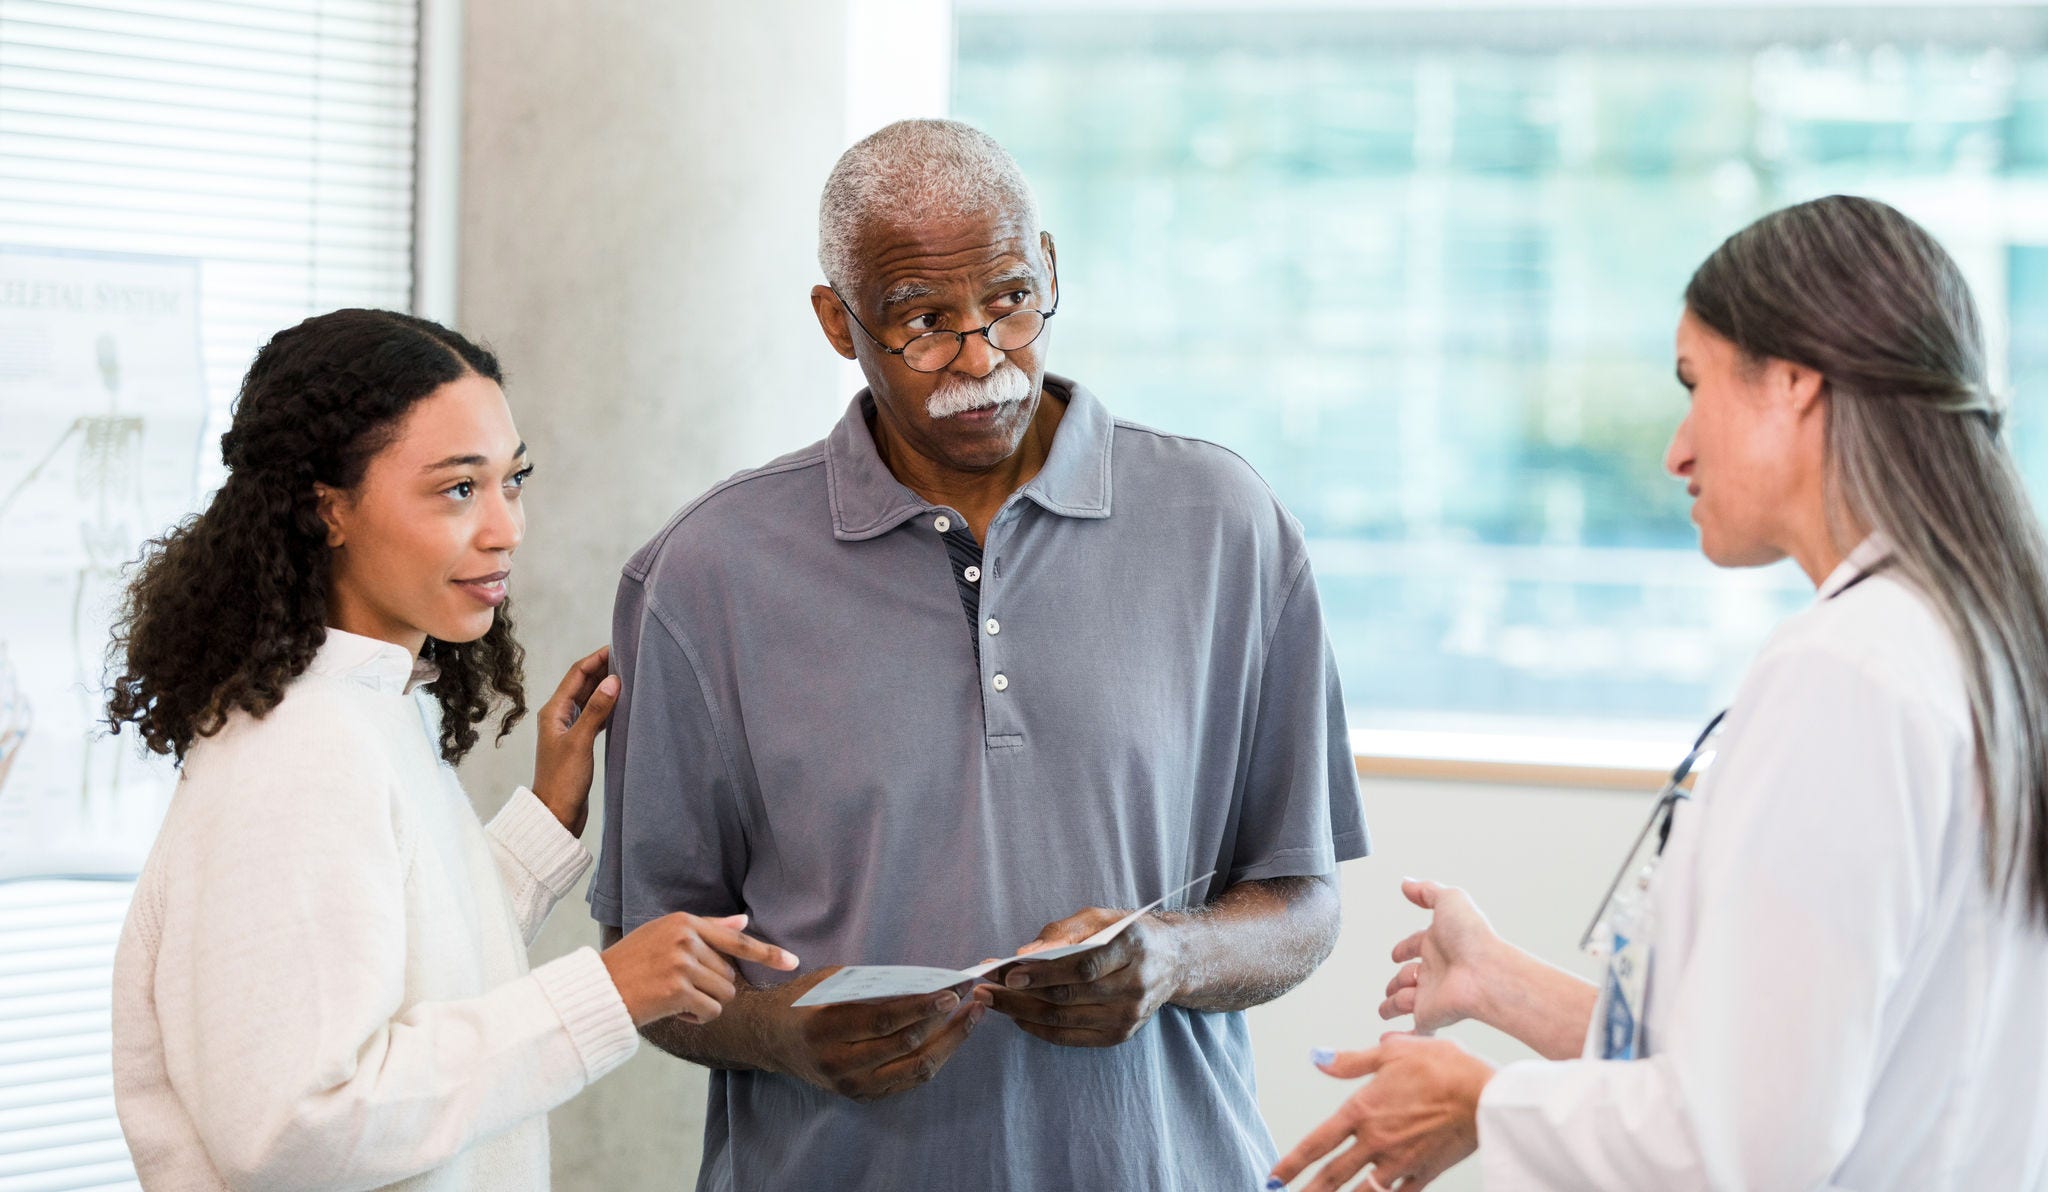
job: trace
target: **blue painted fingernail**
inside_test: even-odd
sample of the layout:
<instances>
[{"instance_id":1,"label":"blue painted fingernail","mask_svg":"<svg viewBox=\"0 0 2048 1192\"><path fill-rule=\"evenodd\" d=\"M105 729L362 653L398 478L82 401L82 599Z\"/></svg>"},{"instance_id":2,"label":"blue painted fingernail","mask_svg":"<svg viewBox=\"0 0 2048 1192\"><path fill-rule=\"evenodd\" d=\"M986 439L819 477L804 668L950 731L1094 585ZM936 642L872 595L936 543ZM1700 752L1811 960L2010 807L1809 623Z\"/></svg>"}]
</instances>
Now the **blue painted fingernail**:
<instances>
[{"instance_id":1,"label":"blue painted fingernail","mask_svg":"<svg viewBox=\"0 0 2048 1192\"><path fill-rule=\"evenodd\" d=\"M1265 1192L1276 1192L1281 1189L1285 1188L1285 1183L1276 1177L1267 1180L1263 1186Z\"/></svg>"},{"instance_id":2,"label":"blue painted fingernail","mask_svg":"<svg viewBox=\"0 0 2048 1192\"><path fill-rule=\"evenodd\" d=\"M1318 1066L1326 1066L1334 1061L1336 1053L1333 1049L1325 1047L1318 1047L1311 1050L1310 1056L1312 1063Z\"/></svg>"}]
</instances>

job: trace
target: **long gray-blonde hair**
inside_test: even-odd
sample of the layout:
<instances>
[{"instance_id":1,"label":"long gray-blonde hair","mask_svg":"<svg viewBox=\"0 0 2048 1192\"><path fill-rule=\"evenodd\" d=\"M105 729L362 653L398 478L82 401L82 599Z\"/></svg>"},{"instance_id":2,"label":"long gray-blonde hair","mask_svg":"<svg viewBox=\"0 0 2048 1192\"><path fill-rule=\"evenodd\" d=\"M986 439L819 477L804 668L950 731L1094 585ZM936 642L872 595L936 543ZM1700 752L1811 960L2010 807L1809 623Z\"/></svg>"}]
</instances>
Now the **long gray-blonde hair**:
<instances>
[{"instance_id":1,"label":"long gray-blonde hair","mask_svg":"<svg viewBox=\"0 0 2048 1192\"><path fill-rule=\"evenodd\" d=\"M1852 547L1850 524L1884 534L1894 546L1891 568L1931 600L1960 647L1973 723L1977 769L1985 796L1987 868L1994 891L2022 898L2027 916L2048 926L2048 548L2000 429L2004 412L1988 387L1980 317L1959 267L1926 230L1890 206L1864 198L1833 196L1774 211L1728 239L1699 267L1684 293L1689 311L1756 362L1773 357L1815 369L1826 381L1829 518L1841 549Z\"/></svg>"}]
</instances>

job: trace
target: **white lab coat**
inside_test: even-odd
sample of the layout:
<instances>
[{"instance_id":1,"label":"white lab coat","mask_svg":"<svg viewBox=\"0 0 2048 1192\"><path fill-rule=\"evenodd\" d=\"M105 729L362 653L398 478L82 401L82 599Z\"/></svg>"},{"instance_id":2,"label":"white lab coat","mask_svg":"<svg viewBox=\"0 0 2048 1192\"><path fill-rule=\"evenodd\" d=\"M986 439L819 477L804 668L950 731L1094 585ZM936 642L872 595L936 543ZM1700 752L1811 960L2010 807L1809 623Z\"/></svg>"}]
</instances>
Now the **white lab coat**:
<instances>
[{"instance_id":1,"label":"white lab coat","mask_svg":"<svg viewBox=\"0 0 2048 1192\"><path fill-rule=\"evenodd\" d=\"M1843 590L1886 552L1876 539L1865 543L1821 586L1816 603L1778 628L1742 683L1697 796L1681 806L1652 893L1658 916L1646 1015L1648 1059L1529 1062L1504 1067L1489 1084L1479 1106L1480 1163L1488 1192L1515 1190L1905 1190L2048 1190L2048 933L1993 896L1986 880L1981 799L1959 653L1931 604L1886 570Z\"/></svg>"}]
</instances>

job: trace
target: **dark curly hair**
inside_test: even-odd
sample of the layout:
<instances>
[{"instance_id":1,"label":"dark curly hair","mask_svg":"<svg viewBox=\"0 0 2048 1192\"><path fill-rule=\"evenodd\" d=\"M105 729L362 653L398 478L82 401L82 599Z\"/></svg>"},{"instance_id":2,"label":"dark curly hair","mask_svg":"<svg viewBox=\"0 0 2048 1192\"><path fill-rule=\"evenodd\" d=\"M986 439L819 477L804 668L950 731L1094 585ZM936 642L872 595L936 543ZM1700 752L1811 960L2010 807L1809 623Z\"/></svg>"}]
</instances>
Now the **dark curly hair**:
<instances>
[{"instance_id":1,"label":"dark curly hair","mask_svg":"<svg viewBox=\"0 0 2048 1192\"><path fill-rule=\"evenodd\" d=\"M132 722L148 749L182 760L197 739L218 733L237 709L260 718L280 704L289 683L306 669L327 636L330 554L314 484L349 490L361 483L369 460L393 439L410 408L448 382L473 374L503 383L496 357L457 333L425 319L381 310L345 309L317 316L277 334L259 351L242 385L220 450L229 474L206 508L146 545L116 622L108 668L119 672L108 693L107 722L116 735ZM476 642L426 642L441 675L429 686L442 708L440 754L452 764L479 741L477 726L502 701L499 740L525 715L521 652L505 605L499 607L490 630Z\"/></svg>"}]
</instances>

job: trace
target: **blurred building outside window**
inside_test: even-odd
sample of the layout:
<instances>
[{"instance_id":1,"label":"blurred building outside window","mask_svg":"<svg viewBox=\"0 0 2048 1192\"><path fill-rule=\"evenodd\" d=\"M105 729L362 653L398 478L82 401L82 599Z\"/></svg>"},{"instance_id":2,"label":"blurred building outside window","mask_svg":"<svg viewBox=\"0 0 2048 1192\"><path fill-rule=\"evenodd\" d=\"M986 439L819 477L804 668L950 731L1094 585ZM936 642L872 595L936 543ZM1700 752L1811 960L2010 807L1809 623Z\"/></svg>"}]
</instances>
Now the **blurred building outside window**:
<instances>
[{"instance_id":1,"label":"blurred building outside window","mask_svg":"<svg viewBox=\"0 0 2048 1192\"><path fill-rule=\"evenodd\" d=\"M2048 482L2048 13L2040 6L1496 6L962 3L958 7L953 111L1001 139L1031 178L1060 252L1063 313L1051 367L1088 383L1120 417L1223 442L1253 463L1305 525L1361 751L1663 768L1718 706L1777 620L1811 600L1811 587L1790 563L1753 571L1718 571L1699 555L1684 493L1660 462L1686 399L1672 377L1672 336L1690 271L1725 237L1772 208L1837 191L1893 202L1934 231L1968 273L1988 326L1996 387L2018 396L2010 433L2038 494Z\"/></svg>"}]
</instances>

